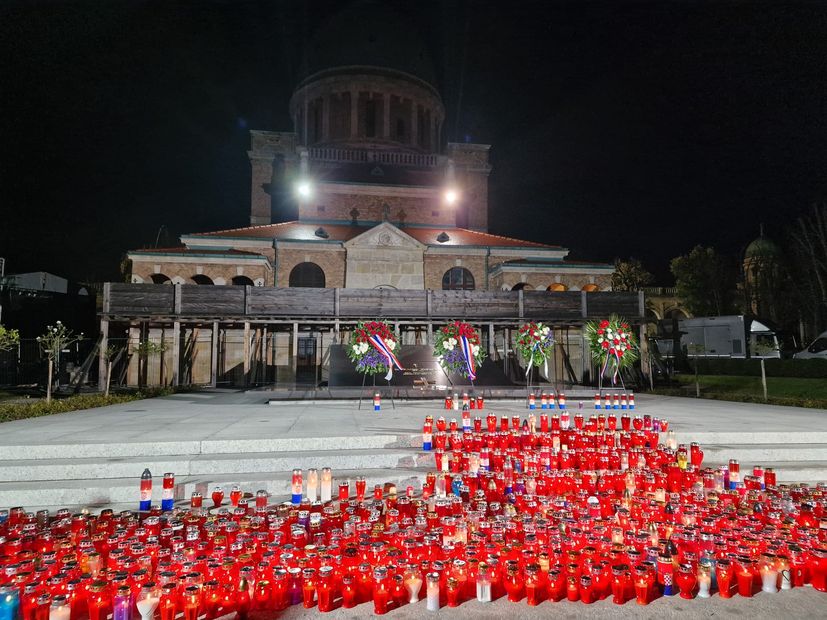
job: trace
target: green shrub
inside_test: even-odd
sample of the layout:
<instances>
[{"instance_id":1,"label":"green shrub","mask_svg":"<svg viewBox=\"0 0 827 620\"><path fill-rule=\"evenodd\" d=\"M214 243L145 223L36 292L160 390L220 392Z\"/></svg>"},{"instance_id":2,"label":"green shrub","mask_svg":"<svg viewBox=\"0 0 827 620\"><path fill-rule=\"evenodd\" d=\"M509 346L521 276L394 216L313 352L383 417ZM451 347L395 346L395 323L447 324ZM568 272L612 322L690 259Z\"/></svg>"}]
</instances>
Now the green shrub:
<instances>
[{"instance_id":1,"label":"green shrub","mask_svg":"<svg viewBox=\"0 0 827 620\"><path fill-rule=\"evenodd\" d=\"M827 360L817 359L796 360L792 359L765 359L766 376L771 377L826 378L827 378ZM697 361L699 374L710 375L761 376L760 359L705 358L699 358L695 360L690 360L690 366L693 373Z\"/></svg>"},{"instance_id":2,"label":"green shrub","mask_svg":"<svg viewBox=\"0 0 827 620\"><path fill-rule=\"evenodd\" d=\"M102 394L77 395L59 399L53 399L50 403L40 399L25 403L16 402L10 403L0 403L0 423L85 409L100 407L171 394L175 391L167 387L133 392L115 394L111 394L107 397Z\"/></svg>"},{"instance_id":3,"label":"green shrub","mask_svg":"<svg viewBox=\"0 0 827 620\"><path fill-rule=\"evenodd\" d=\"M705 399L738 402L800 407L805 408L810 408L823 409L827 408L827 400L796 397L775 397L770 395L767 401L764 400L762 395L755 395L730 392L724 393L716 392L702 391L700 398ZM690 393L683 389L669 388L656 388L652 393L657 395L695 398L694 391Z\"/></svg>"}]
</instances>

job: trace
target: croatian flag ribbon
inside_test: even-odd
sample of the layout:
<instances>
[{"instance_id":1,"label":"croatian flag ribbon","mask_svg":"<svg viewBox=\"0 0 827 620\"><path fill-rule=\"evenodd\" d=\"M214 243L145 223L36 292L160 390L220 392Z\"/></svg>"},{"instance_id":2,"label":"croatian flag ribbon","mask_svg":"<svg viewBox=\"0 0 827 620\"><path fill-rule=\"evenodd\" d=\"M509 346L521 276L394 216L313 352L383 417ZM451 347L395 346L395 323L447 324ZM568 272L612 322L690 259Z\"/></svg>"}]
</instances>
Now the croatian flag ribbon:
<instances>
[{"instance_id":1,"label":"croatian flag ribbon","mask_svg":"<svg viewBox=\"0 0 827 620\"><path fill-rule=\"evenodd\" d=\"M385 378L388 382L392 379L393 373L393 367L395 366L400 370L405 370L403 368L394 354L381 337L380 335L375 334L370 336L370 341L372 345L380 354L384 356L389 370Z\"/></svg>"},{"instance_id":2,"label":"croatian flag ribbon","mask_svg":"<svg viewBox=\"0 0 827 620\"><path fill-rule=\"evenodd\" d=\"M465 335L460 336L460 341L463 355L465 358L468 377L471 381L476 380L475 364L475 360L471 349L471 345Z\"/></svg>"},{"instance_id":3,"label":"croatian flag ribbon","mask_svg":"<svg viewBox=\"0 0 827 620\"><path fill-rule=\"evenodd\" d=\"M534 363L533 357L533 353L540 348L541 342L539 341L533 345L532 350L532 354L529 359L528 367L526 371L526 377L528 377L532 367ZM544 373L547 379L548 377L548 359L544 357Z\"/></svg>"},{"instance_id":4,"label":"croatian flag ribbon","mask_svg":"<svg viewBox=\"0 0 827 620\"><path fill-rule=\"evenodd\" d=\"M601 376L605 376L605 373L609 364L610 359L614 358L615 361L614 366L614 371L612 375L612 384L615 385L619 374L620 368L620 358L615 349L613 353L607 353L606 359L603 366L601 370Z\"/></svg>"}]
</instances>

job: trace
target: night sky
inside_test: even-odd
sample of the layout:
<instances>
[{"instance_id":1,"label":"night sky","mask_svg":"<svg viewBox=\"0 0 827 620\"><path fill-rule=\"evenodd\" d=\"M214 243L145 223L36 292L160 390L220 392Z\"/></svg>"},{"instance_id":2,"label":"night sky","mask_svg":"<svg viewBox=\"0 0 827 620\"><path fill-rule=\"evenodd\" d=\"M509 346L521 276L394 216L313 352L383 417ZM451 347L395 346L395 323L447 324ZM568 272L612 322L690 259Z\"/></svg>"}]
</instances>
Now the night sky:
<instances>
[{"instance_id":1,"label":"night sky","mask_svg":"<svg viewBox=\"0 0 827 620\"><path fill-rule=\"evenodd\" d=\"M827 3L469 1L394 3L403 21L418 29L431 50L448 114L447 139L492 143L491 232L570 247L574 258L638 257L668 285L668 260L701 242L735 255L756 235L761 221L771 237L781 241L784 225L827 195ZM0 255L7 259L7 272L45 270L80 280L117 279L120 256L127 249L154 245L160 225L177 234L247 225L249 216L248 129L291 130L286 104L300 72L303 51L318 27L349 2L312 0L267 2L5 2L0 9L0 206Z\"/></svg>"}]
</instances>

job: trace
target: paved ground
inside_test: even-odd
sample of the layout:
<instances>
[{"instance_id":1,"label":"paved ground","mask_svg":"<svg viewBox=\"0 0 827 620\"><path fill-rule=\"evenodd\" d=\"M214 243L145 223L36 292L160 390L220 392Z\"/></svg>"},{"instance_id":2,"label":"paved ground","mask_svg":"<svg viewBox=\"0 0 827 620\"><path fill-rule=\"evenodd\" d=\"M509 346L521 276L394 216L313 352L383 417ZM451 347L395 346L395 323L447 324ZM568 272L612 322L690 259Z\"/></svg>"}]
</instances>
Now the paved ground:
<instances>
[{"instance_id":1,"label":"paved ground","mask_svg":"<svg viewBox=\"0 0 827 620\"><path fill-rule=\"evenodd\" d=\"M677 596L660 598L645 606L639 606L632 600L621 606L613 604L609 598L590 605L565 601L557 603L545 602L534 608L529 607L524 603L510 603L504 598L489 604L482 604L475 601L466 602L456 608L444 608L439 611L439 615L460 619L469 618L488 620L499 620L505 618L560 618L576 620L592 618L621 618L650 619L679 618L684 619L713 617L722 618L778 619L782 618L809 619L824 618L827 610L827 594L818 592L809 586L788 592L773 594L757 594L751 598L734 597L730 599L722 599L716 595L709 599L684 600ZM352 609L338 609L321 617L316 609L305 610L300 606L295 606L279 614L280 618L288 619L313 617L318 618L324 617L337 620L366 618L373 615L372 604L364 604ZM385 617L394 619L433 618L438 614L426 610L424 600L389 612ZM269 620L266 615L253 614L250 620Z\"/></svg>"},{"instance_id":2,"label":"paved ground","mask_svg":"<svg viewBox=\"0 0 827 620\"><path fill-rule=\"evenodd\" d=\"M71 413L0 424L0 461L4 446L62 445L278 438L337 437L420 433L422 420L426 414L442 415L439 402L398 402L395 410L386 401L382 412L374 413L370 401L358 412L355 402L298 402L268 405L266 392L241 393L216 391L172 396ZM450 617L483 619L560 617L567 618L615 617L620 618L720 617L727 618L827 618L827 596L808 587L774 595L760 594L751 599L735 598L684 601L678 597L657 600L645 608L631 602L619 607L606 600L588 606L580 603L544 603L536 608L499 601L486 605L470 601L455 609L439 612ZM827 436L827 411L667 397L639 395L637 412L667 418L683 442L689 436L705 432L704 440L713 435L761 433L772 436L772 442L785 442L784 433ZM522 401L486 401L486 408L499 414L526 414ZM388 618L406 619L432 616L421 603L389 612ZM362 605L352 610L339 609L327 615L332 618L362 618L373 614L371 605ZM279 616L285 618L316 617L318 611L294 607ZM591 400L583 403L583 414L593 413ZM569 400L570 410L578 411L578 402ZM251 620L266 620L262 615Z\"/></svg>"},{"instance_id":3,"label":"paved ground","mask_svg":"<svg viewBox=\"0 0 827 620\"><path fill-rule=\"evenodd\" d=\"M26 445L188 440L253 439L265 437L362 436L368 434L419 433L425 414L442 415L441 403L433 401L398 402L395 410L386 399L381 412L374 413L371 402L365 402L360 412L355 402L333 401L307 401L267 405L266 392L215 392L184 394L0 424L0 445ZM827 431L827 410L822 410L658 396L639 395L637 413L667 418L678 433L684 432L752 432L769 433ZM526 414L522 401L488 401L485 407L499 414ZM593 414L592 401L584 401L583 414ZM578 402L569 400L569 410L578 410Z\"/></svg>"}]
</instances>

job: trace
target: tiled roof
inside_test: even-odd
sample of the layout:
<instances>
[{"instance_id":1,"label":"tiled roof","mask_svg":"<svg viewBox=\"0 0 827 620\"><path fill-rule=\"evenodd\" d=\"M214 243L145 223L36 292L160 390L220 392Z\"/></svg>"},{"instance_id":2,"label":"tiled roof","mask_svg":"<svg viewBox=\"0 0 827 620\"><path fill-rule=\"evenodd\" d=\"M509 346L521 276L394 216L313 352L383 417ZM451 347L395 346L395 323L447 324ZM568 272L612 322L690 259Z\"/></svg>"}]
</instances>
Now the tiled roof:
<instances>
[{"instance_id":1,"label":"tiled roof","mask_svg":"<svg viewBox=\"0 0 827 620\"><path fill-rule=\"evenodd\" d=\"M260 253L231 249L224 250L212 249L192 249L184 247L173 247L171 248L147 248L132 250L131 253L160 254L180 254L185 255L189 254L204 255L239 255L260 256Z\"/></svg>"},{"instance_id":2,"label":"tiled roof","mask_svg":"<svg viewBox=\"0 0 827 620\"><path fill-rule=\"evenodd\" d=\"M357 226L342 224L323 224L307 222L293 221L280 223L254 226L188 235L194 237L217 237L271 239L301 241L347 241L367 231L375 225ZM534 242L455 227L438 228L434 227L405 226L401 230L423 244L437 246L526 247L548 249L563 249L559 246ZM320 226L329 235L326 239L318 237L315 233ZM437 239L444 231L450 239L441 243Z\"/></svg>"}]
</instances>

